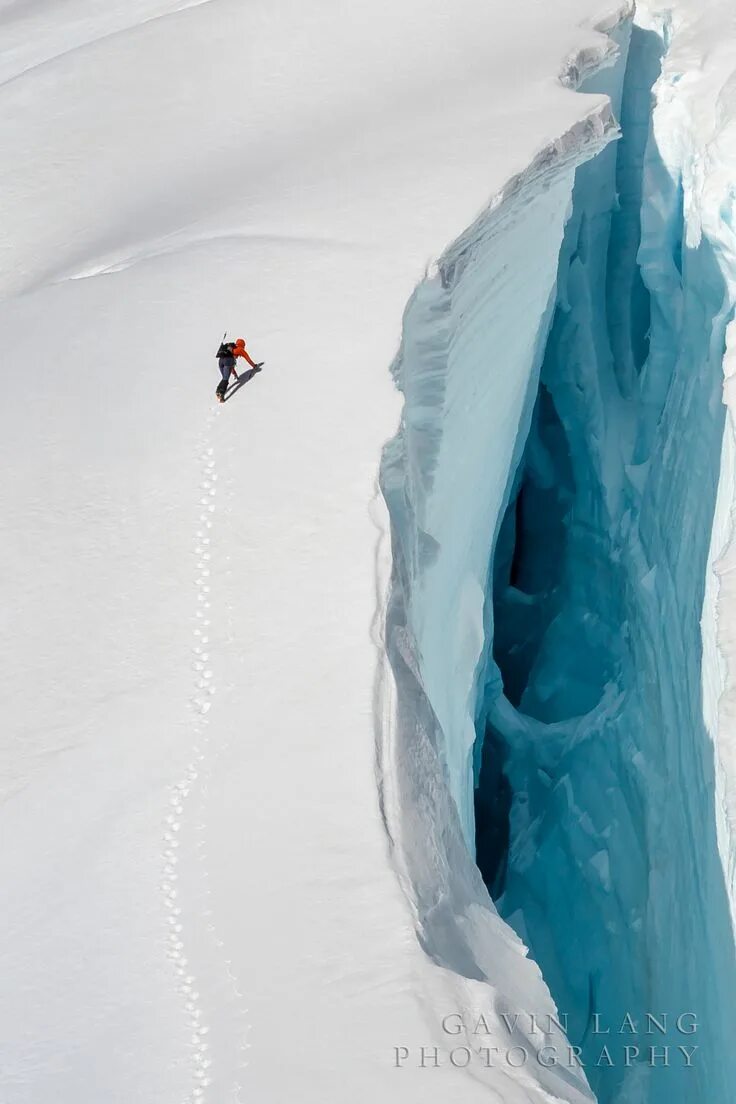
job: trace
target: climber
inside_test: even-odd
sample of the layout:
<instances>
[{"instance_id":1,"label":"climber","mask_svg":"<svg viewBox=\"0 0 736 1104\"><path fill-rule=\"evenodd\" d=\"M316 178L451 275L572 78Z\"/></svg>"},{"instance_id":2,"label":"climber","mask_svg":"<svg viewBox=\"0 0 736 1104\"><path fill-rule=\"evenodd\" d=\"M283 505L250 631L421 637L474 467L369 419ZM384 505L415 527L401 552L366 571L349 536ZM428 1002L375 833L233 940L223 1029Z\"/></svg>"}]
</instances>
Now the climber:
<instances>
[{"instance_id":1,"label":"climber","mask_svg":"<svg viewBox=\"0 0 736 1104\"><path fill-rule=\"evenodd\" d=\"M246 360L254 372L260 370L264 362L254 362L246 351L244 338L238 338L234 343L222 341L216 355L221 375L221 380L216 390L216 396L219 402L224 401L231 373L238 381L239 377L235 368L236 359L240 357Z\"/></svg>"}]
</instances>

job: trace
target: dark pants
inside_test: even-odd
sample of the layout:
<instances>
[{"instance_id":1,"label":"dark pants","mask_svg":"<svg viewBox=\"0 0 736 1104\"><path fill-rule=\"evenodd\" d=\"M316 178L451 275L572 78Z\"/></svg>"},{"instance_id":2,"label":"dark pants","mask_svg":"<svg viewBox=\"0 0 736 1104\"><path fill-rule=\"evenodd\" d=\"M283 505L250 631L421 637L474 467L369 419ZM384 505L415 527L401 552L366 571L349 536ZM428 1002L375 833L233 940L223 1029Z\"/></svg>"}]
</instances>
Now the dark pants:
<instances>
[{"instance_id":1,"label":"dark pants","mask_svg":"<svg viewBox=\"0 0 736 1104\"><path fill-rule=\"evenodd\" d=\"M216 391L218 395L224 395L227 389L230 376L234 366L234 360L230 358L220 358L219 363L219 367L222 377L221 381L218 385Z\"/></svg>"}]
</instances>

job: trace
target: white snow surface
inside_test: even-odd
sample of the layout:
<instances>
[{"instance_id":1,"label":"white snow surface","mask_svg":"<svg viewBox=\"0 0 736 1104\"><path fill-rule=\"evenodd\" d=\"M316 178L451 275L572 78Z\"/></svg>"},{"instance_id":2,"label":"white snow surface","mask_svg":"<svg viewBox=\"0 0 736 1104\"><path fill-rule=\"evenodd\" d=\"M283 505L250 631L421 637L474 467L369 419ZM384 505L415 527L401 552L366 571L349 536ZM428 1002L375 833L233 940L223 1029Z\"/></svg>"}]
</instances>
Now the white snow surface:
<instances>
[{"instance_id":1,"label":"white snow surface","mask_svg":"<svg viewBox=\"0 0 736 1104\"><path fill-rule=\"evenodd\" d=\"M607 96L573 92L573 76L611 59L611 40L593 27L614 27L625 8L576 0L493 2L221 0L0 0L0 195L0 334L6 367L0 446L3 464L0 673L5 710L0 749L0 1040L0 1098L4 1103L245 1102L501 1101L505 1104L592 1100L583 1076L538 1067L419 1068L419 1046L450 1048L441 1017L458 1012L555 1011L546 983L475 877L467 880L469 939L484 950L484 981L438 964L417 942L415 904L389 845L378 794L383 771L411 770L375 746L393 709L390 675L382 662L382 613L391 562L385 508L375 486L381 447L396 432L401 406L388 370L398 348L403 310L424 272L478 217L536 157L559 165L544 212L546 262L534 268L534 241L519 234L517 260L529 252L528 302L543 311L551 292L575 164L612 137ZM683 52L701 82L692 94L694 148L703 138L696 112L725 111L728 63L716 46L726 6L714 3L709 19L681 6ZM214 404L217 342L226 326L266 367L221 407ZM721 753L722 843L733 855L733 688ZM720 675L710 677L712 716L733 658L726 617L719 618ZM722 477L714 556L728 541L733 462ZM710 119L709 148L733 155L733 133ZM411 1060L394 1069L394 1047L408 1047ZM426 865L439 863L427 838Z\"/></svg>"}]
</instances>

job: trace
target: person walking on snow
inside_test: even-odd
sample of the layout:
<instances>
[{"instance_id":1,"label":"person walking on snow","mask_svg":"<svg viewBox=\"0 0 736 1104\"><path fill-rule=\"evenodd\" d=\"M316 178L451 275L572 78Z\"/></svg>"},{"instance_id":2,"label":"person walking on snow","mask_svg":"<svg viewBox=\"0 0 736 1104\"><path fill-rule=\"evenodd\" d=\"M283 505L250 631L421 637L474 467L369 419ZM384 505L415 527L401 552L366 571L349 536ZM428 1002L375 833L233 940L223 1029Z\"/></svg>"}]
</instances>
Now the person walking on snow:
<instances>
[{"instance_id":1,"label":"person walking on snow","mask_svg":"<svg viewBox=\"0 0 736 1104\"><path fill-rule=\"evenodd\" d=\"M261 369L264 362L255 363L246 351L244 338L239 338L234 342L222 342L217 353L218 363L222 378L216 390L216 395L219 402L223 402L231 374L238 380L239 378L235 366L236 358L243 357L255 372Z\"/></svg>"}]
</instances>

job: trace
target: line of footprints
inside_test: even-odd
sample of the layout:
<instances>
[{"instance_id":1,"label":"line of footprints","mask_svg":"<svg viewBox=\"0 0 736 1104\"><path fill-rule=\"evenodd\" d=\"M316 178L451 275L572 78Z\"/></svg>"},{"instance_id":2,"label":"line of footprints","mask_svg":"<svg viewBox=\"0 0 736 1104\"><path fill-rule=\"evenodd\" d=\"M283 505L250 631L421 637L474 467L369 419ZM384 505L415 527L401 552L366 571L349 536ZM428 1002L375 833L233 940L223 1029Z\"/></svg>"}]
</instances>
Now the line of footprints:
<instances>
[{"instance_id":1,"label":"line of footprints","mask_svg":"<svg viewBox=\"0 0 736 1104\"><path fill-rule=\"evenodd\" d=\"M182 777L170 790L168 812L165 818L162 891L165 903L167 926L167 953L173 964L189 1030L193 1055L194 1087L189 1098L190 1104L203 1104L210 1079L211 1058L207 1037L209 1030L204 1022L200 999L185 951L182 935L181 911L177 895L179 834L186 802L201 776L209 740L207 717L215 690L213 683L213 672L209 669L210 593L211 532L215 507L217 474L213 448L208 443L208 431L199 442L198 455L203 468L201 507L195 537L194 551L196 556L196 602L192 665L195 676L195 690L188 704L193 715L193 735L192 758Z\"/></svg>"}]
</instances>

